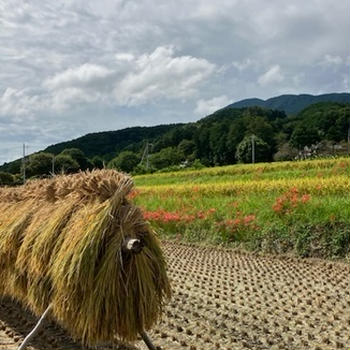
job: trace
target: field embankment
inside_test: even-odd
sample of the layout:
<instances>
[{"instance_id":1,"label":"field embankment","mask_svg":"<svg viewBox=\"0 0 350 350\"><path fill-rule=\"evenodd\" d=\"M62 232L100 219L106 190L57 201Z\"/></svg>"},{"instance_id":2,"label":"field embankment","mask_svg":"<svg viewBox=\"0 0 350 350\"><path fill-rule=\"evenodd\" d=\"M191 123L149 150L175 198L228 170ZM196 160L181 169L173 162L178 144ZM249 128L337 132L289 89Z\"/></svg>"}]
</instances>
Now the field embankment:
<instances>
[{"instance_id":1,"label":"field embankment","mask_svg":"<svg viewBox=\"0 0 350 350\"><path fill-rule=\"evenodd\" d=\"M278 253L293 252L300 256L343 257L349 255L350 229L348 224L350 216L350 200L349 196L350 184L350 158L330 159L294 162L284 162L237 165L204 169L200 170L153 174L135 177L136 189L131 196L135 202L144 209L144 216L163 237L183 239L189 241L219 244L230 244L253 250Z\"/></svg>"}]
</instances>

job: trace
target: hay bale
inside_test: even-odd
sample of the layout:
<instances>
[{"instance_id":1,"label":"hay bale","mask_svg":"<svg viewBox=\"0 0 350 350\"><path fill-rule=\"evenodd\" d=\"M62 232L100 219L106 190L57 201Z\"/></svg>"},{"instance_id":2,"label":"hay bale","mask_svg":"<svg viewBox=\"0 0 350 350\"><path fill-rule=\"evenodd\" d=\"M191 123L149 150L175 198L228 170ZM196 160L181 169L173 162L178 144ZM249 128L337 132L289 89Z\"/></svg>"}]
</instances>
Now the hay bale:
<instances>
[{"instance_id":1,"label":"hay bale","mask_svg":"<svg viewBox=\"0 0 350 350\"><path fill-rule=\"evenodd\" d=\"M127 176L111 170L97 170L68 176L60 176L50 179L32 181L21 187L0 189L0 295L7 295L19 300L39 315L51 304L53 317L75 337L90 345L111 340L117 338L123 341L134 341L140 331L149 329L161 314L164 298L170 297L170 288L166 273L165 261L157 239L143 219L140 209L130 204L126 197L133 185L132 180ZM145 245L139 254L133 254L122 249L126 238L137 238Z\"/></svg>"}]
</instances>

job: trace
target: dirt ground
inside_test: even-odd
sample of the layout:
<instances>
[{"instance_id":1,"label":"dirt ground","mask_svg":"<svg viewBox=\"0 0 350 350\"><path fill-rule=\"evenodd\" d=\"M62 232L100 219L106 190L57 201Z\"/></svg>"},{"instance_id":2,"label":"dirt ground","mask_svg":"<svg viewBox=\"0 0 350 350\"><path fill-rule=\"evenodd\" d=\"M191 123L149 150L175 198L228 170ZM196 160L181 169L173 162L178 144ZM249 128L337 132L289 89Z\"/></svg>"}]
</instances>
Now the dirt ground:
<instances>
[{"instance_id":1,"label":"dirt ground","mask_svg":"<svg viewBox=\"0 0 350 350\"><path fill-rule=\"evenodd\" d=\"M350 269L348 264L318 260L300 259L289 257L267 257L244 254L222 249L208 248L170 242L164 242L163 247L168 260L169 272L173 289L173 298L165 308L163 319L148 333L155 344L165 350L186 349L192 350L221 349L237 349L322 350L349 349L350 343ZM0 350L15 350L35 323L36 319L17 304L6 299L0 301ZM82 349L81 345L73 341L61 328L50 322L34 340L29 349ZM134 345L139 349L148 349L141 341ZM118 349L132 349L132 346L120 345ZM113 347L100 346L104 349Z\"/></svg>"}]
</instances>

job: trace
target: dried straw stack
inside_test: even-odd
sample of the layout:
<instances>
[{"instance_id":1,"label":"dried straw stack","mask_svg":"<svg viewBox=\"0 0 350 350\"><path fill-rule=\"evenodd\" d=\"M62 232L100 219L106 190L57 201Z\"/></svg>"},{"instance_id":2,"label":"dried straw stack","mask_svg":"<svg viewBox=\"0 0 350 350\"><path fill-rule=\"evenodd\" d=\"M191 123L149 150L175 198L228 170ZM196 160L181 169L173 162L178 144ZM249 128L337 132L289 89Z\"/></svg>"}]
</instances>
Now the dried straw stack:
<instances>
[{"instance_id":1,"label":"dried straw stack","mask_svg":"<svg viewBox=\"0 0 350 350\"><path fill-rule=\"evenodd\" d=\"M160 316L164 299L170 296L170 288L166 273L165 262L157 239L143 219L141 210L129 203L126 197L133 185L132 180L125 175L111 170L97 170L68 176L60 176L50 179L32 181L21 187L0 189L0 295L8 295L22 302L39 315L52 303L52 316L75 337L90 345L113 340L131 341L135 340L139 332L149 329ZM126 237L140 239L145 245L139 254L127 253L121 248Z\"/></svg>"}]
</instances>

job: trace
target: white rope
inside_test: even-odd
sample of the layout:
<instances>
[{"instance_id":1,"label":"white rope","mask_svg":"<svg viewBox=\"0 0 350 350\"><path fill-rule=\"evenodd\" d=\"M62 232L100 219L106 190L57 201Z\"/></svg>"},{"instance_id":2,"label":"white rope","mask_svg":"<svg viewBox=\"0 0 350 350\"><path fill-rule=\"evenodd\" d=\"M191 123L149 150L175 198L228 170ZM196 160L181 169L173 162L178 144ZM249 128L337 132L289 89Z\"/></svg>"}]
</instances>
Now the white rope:
<instances>
[{"instance_id":1,"label":"white rope","mask_svg":"<svg viewBox=\"0 0 350 350\"><path fill-rule=\"evenodd\" d=\"M28 343L38 332L42 325L44 320L49 312L50 312L52 308L52 304L50 304L44 312L37 323L33 329L25 338L22 343L18 348L17 350L24 350L28 344Z\"/></svg>"},{"instance_id":2,"label":"white rope","mask_svg":"<svg viewBox=\"0 0 350 350\"><path fill-rule=\"evenodd\" d=\"M51 310L52 308L52 304L50 304L44 312L37 323L33 329L25 338L22 343L18 348L17 350L24 350L27 346L30 340L37 334L43 323L46 317ZM147 346L150 350L155 350L157 349L152 342L146 332L142 331L144 332L140 332L140 334L143 340Z\"/></svg>"}]
</instances>

